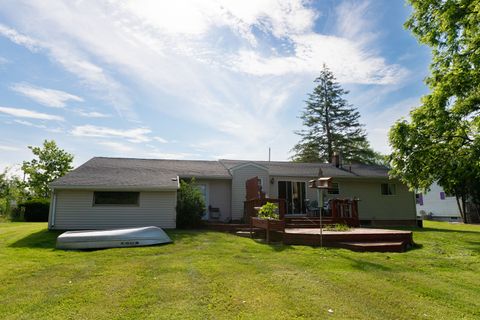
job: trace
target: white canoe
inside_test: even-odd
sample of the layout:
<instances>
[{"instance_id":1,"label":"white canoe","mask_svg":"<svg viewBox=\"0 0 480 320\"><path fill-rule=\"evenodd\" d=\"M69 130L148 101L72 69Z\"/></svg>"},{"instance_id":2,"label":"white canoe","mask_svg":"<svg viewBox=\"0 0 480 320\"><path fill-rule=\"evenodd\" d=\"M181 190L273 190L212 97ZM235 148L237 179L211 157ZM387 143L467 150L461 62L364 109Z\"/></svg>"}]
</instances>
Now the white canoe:
<instances>
[{"instance_id":1,"label":"white canoe","mask_svg":"<svg viewBox=\"0 0 480 320\"><path fill-rule=\"evenodd\" d=\"M75 250L88 249L97 249L110 248L127 247L146 246L173 242L169 237L161 228L151 226L147 227L122 229L108 230L82 231L69 231L61 234L57 239L56 247L59 249L71 249Z\"/></svg>"}]
</instances>

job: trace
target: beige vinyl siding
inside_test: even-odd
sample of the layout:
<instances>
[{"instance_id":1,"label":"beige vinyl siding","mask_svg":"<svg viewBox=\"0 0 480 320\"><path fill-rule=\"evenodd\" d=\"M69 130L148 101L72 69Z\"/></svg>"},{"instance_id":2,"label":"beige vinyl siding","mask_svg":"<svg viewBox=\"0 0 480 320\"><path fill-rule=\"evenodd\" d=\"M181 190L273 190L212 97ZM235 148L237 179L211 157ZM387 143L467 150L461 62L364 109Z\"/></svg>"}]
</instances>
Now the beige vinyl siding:
<instances>
[{"instance_id":1,"label":"beige vinyl siding","mask_svg":"<svg viewBox=\"0 0 480 320\"><path fill-rule=\"evenodd\" d=\"M197 180L196 182L199 184L206 184L207 186L209 198L209 203L212 207L220 209L220 219L218 220L225 221L231 219L231 187L232 183L230 179L213 179L211 180Z\"/></svg>"},{"instance_id":2,"label":"beige vinyl siding","mask_svg":"<svg viewBox=\"0 0 480 320\"><path fill-rule=\"evenodd\" d=\"M164 228L175 228L176 224L176 191L146 192L140 192L138 206L93 206L93 191L83 190L56 190L55 225L51 226L52 222L50 218L49 226L54 229L62 230L85 229L100 229L130 227L152 226L156 226Z\"/></svg>"},{"instance_id":3,"label":"beige vinyl siding","mask_svg":"<svg viewBox=\"0 0 480 320\"><path fill-rule=\"evenodd\" d=\"M257 176L263 180L263 190L268 196L269 192L269 180L268 170L258 166L252 164L248 164L238 168L234 168L231 170L232 176L232 209L231 211L233 220L238 220L243 218L245 195L246 197L246 189L245 182L249 179Z\"/></svg>"},{"instance_id":4,"label":"beige vinyl siding","mask_svg":"<svg viewBox=\"0 0 480 320\"><path fill-rule=\"evenodd\" d=\"M356 197L360 199L359 206L359 216L361 220L416 220L416 213L414 193L409 191L405 185L396 180L380 179L372 179L346 180L333 178L333 182L338 182L340 194L326 196L332 198L349 198ZM386 183L395 184L396 191L396 195L381 195L381 184Z\"/></svg>"}]
</instances>

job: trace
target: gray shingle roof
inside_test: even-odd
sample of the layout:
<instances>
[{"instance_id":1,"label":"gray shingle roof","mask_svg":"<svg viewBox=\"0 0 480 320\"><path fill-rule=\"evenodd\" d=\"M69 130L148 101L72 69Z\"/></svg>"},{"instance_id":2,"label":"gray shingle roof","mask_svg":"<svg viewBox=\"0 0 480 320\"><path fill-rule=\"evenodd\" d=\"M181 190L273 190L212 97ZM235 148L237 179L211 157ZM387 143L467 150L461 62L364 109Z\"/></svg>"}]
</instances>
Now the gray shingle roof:
<instances>
[{"instance_id":1,"label":"gray shingle roof","mask_svg":"<svg viewBox=\"0 0 480 320\"><path fill-rule=\"evenodd\" d=\"M358 164L346 165L341 168L337 168L333 164L327 163L303 163L280 161L259 161L237 160L229 160L223 159L218 161L220 161L229 169L242 164L252 162L268 168L270 175L291 177L314 177L321 176L343 178L367 177L372 178L388 177L388 168L382 166Z\"/></svg>"},{"instance_id":2,"label":"gray shingle roof","mask_svg":"<svg viewBox=\"0 0 480 320\"><path fill-rule=\"evenodd\" d=\"M184 178L193 177L215 179L231 179L230 169L242 164L253 162L268 169L270 175L274 176L297 177L312 177L324 176L340 178L388 178L388 171L387 167L356 164L347 165L342 168L338 168L331 164L325 163L301 163L274 161L223 160L215 161L179 160L149 159L117 158L95 157L66 175L54 181L51 186L55 188L68 187L80 188L84 187L127 188L151 188L176 189L179 181L172 180L177 177Z\"/></svg>"},{"instance_id":3,"label":"gray shingle roof","mask_svg":"<svg viewBox=\"0 0 480 320\"><path fill-rule=\"evenodd\" d=\"M81 166L64 176L54 181L51 185L53 187L65 187L69 186L82 187L118 187L175 188L179 185L177 181L171 180L178 176L187 178L191 177L206 178L216 178L220 179L231 178L228 172L223 165L216 161L196 161L174 160L137 159L127 158L111 158L97 157L91 159Z\"/></svg>"}]
</instances>

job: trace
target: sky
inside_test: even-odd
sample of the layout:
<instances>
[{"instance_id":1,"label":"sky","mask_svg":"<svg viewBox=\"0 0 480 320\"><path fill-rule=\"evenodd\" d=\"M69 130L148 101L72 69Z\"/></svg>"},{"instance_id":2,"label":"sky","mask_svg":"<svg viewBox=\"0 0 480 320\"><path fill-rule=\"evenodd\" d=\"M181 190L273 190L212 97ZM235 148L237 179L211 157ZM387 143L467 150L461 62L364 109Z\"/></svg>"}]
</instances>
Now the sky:
<instances>
[{"instance_id":1,"label":"sky","mask_svg":"<svg viewBox=\"0 0 480 320\"><path fill-rule=\"evenodd\" d=\"M429 48L421 45L403 25L412 10L401 0L343 1L259 0L253 1L157 0L39 1L6 0L0 2L0 169L10 166L16 167L33 156L27 146L40 146L45 139L54 139L60 147L75 155L75 167L95 156L190 159L238 159L267 160L270 146L272 160L287 160L292 156L290 150L300 138L293 132L302 128L300 113L323 64L331 69L343 87L350 92L345 98L359 110L372 147L379 152L389 153L388 130L395 121L408 117L409 110L419 105L421 96L428 92L423 80L427 75L431 56Z\"/></svg>"}]
</instances>

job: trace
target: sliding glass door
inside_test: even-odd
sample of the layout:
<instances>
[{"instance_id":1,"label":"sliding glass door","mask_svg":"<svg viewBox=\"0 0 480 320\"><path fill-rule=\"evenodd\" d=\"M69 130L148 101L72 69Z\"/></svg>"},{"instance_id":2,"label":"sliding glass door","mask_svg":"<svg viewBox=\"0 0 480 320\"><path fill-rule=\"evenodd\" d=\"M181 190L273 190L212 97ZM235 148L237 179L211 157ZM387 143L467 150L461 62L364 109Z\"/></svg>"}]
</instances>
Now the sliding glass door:
<instances>
[{"instance_id":1,"label":"sliding glass door","mask_svg":"<svg viewBox=\"0 0 480 320\"><path fill-rule=\"evenodd\" d=\"M306 212L305 205L305 199L306 187L305 182L279 181L278 182L278 198L286 200L287 214L303 214Z\"/></svg>"}]
</instances>

